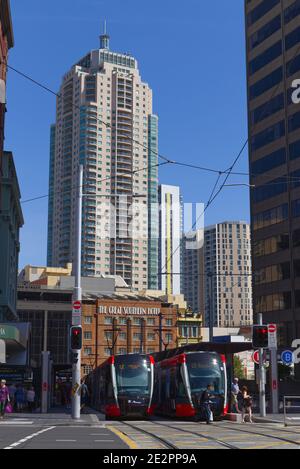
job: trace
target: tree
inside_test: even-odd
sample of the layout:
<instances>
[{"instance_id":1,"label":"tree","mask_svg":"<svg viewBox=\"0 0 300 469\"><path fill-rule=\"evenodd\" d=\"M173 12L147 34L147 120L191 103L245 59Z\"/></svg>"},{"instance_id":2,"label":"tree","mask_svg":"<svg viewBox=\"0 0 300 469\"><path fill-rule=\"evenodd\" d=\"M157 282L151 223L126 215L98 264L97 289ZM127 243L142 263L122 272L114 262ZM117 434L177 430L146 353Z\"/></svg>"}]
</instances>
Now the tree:
<instances>
[{"instance_id":1,"label":"tree","mask_svg":"<svg viewBox=\"0 0 300 469\"><path fill-rule=\"evenodd\" d=\"M244 366L242 361L238 355L235 355L234 358L233 363L234 373L234 377L241 379L245 379L246 378L244 370Z\"/></svg>"}]
</instances>

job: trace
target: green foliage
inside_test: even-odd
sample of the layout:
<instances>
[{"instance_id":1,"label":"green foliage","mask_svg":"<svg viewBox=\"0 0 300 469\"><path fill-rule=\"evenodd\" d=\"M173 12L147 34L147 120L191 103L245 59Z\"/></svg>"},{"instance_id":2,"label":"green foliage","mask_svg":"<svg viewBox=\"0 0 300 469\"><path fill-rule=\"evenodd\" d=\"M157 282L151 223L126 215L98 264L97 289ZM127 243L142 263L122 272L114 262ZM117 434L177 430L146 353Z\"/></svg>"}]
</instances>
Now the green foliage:
<instances>
[{"instance_id":1,"label":"green foliage","mask_svg":"<svg viewBox=\"0 0 300 469\"><path fill-rule=\"evenodd\" d=\"M244 366L242 361L238 355L235 355L234 358L233 362L234 372L233 376L238 378L241 379L245 379L246 377L244 371Z\"/></svg>"}]
</instances>

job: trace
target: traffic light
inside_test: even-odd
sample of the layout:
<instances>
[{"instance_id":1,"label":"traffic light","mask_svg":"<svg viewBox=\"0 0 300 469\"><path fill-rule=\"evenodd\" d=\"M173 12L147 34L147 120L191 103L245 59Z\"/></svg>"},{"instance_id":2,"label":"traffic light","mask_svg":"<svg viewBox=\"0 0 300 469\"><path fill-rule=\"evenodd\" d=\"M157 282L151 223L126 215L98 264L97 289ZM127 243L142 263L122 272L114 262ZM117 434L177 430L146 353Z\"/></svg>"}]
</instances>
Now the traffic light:
<instances>
[{"instance_id":1,"label":"traffic light","mask_svg":"<svg viewBox=\"0 0 300 469\"><path fill-rule=\"evenodd\" d=\"M253 328L253 335L252 340L254 349L255 348L268 348L268 326L266 325L254 325Z\"/></svg>"},{"instance_id":2,"label":"traffic light","mask_svg":"<svg viewBox=\"0 0 300 469\"><path fill-rule=\"evenodd\" d=\"M82 346L82 327L78 326L72 326L70 332L71 330L71 349L74 350L81 350Z\"/></svg>"}]
</instances>

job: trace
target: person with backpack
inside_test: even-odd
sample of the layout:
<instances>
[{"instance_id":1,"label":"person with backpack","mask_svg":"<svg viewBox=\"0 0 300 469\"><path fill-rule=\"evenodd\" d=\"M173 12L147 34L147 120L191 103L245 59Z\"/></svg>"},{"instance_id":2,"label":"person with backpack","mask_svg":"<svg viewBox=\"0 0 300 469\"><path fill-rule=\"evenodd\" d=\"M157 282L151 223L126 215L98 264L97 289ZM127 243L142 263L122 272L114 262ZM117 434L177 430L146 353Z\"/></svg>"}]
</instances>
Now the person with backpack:
<instances>
[{"instance_id":1,"label":"person with backpack","mask_svg":"<svg viewBox=\"0 0 300 469\"><path fill-rule=\"evenodd\" d=\"M213 388L212 384L208 384L206 390L204 390L201 396L201 401L200 399L201 406L203 410L204 416L206 420L206 424L210 424L212 420L212 414L211 405L212 403L210 399L211 395L212 395L211 392Z\"/></svg>"}]
</instances>

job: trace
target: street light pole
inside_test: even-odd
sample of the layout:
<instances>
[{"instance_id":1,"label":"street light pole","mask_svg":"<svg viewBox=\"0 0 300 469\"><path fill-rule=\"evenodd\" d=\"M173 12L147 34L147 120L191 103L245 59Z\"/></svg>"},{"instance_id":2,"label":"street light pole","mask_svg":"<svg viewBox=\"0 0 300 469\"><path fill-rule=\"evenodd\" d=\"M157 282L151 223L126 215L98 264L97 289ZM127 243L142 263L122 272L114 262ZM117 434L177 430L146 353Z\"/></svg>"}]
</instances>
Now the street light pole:
<instances>
[{"instance_id":1,"label":"street light pole","mask_svg":"<svg viewBox=\"0 0 300 469\"><path fill-rule=\"evenodd\" d=\"M264 349L260 347L259 352L259 391L260 409L260 413L261 417L266 417L266 406L265 385L265 377L264 356ZM258 323L259 325L263 325L263 318L262 313L258 313Z\"/></svg>"},{"instance_id":2,"label":"street light pole","mask_svg":"<svg viewBox=\"0 0 300 469\"><path fill-rule=\"evenodd\" d=\"M83 166L79 165L79 180L77 196L76 219L76 232L75 251L75 264L74 268L75 272L75 286L73 292L73 302L77 301L81 303L82 299L81 278L81 255L82 233L82 197L83 175ZM72 419L80 419L80 390L81 368L81 350L72 350ZM80 317L77 326L81 326L81 305L80 308ZM72 325L73 323L73 317L72 319Z\"/></svg>"},{"instance_id":3,"label":"street light pole","mask_svg":"<svg viewBox=\"0 0 300 469\"><path fill-rule=\"evenodd\" d=\"M208 275L209 283L209 342L213 343L213 328L214 324L213 305L213 274L210 270L207 275Z\"/></svg>"}]
</instances>

